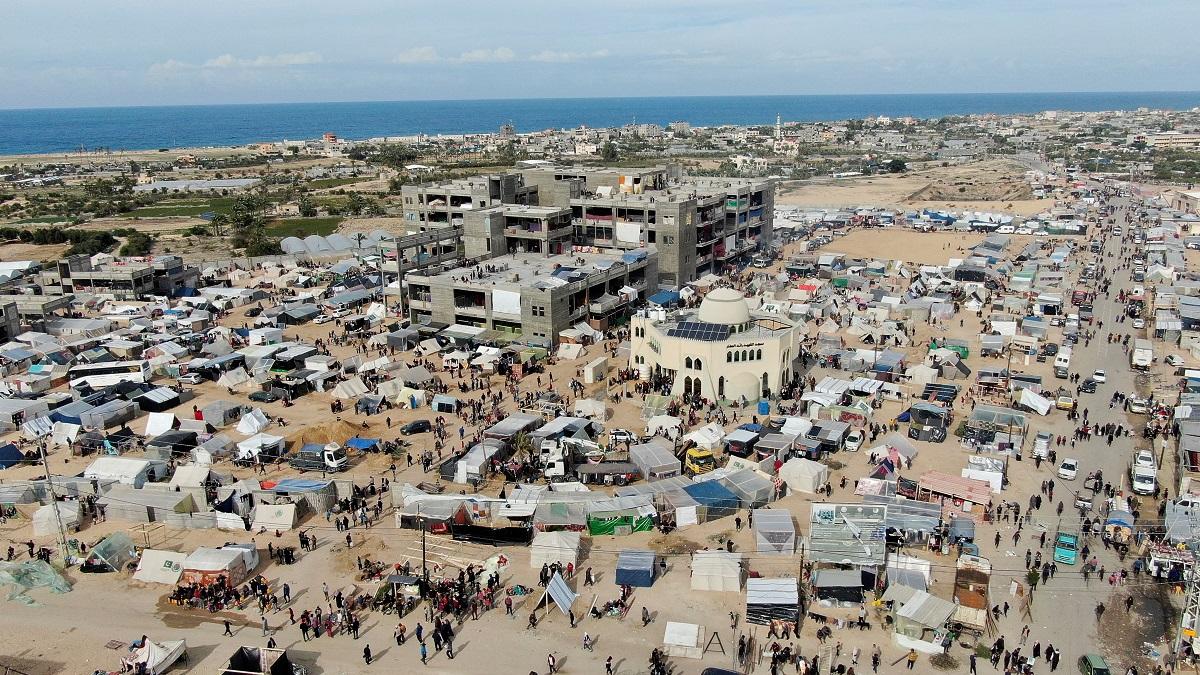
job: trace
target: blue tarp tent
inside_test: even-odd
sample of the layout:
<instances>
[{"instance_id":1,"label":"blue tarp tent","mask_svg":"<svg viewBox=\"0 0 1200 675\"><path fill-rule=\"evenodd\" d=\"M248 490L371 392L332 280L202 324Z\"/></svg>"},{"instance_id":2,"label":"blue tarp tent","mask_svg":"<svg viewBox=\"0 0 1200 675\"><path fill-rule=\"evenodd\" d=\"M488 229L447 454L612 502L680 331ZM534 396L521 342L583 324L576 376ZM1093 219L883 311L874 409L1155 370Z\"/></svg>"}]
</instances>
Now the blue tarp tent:
<instances>
[{"instance_id":1,"label":"blue tarp tent","mask_svg":"<svg viewBox=\"0 0 1200 675\"><path fill-rule=\"evenodd\" d=\"M712 480L692 484L684 487L683 491L694 500L705 508L705 520L710 520L735 514L739 507L739 499L736 495L718 481Z\"/></svg>"},{"instance_id":2,"label":"blue tarp tent","mask_svg":"<svg viewBox=\"0 0 1200 675\"><path fill-rule=\"evenodd\" d=\"M6 469L18 465L24 461L24 456L15 444L10 443L0 447L0 469Z\"/></svg>"},{"instance_id":3,"label":"blue tarp tent","mask_svg":"<svg viewBox=\"0 0 1200 675\"><path fill-rule=\"evenodd\" d=\"M345 446L361 451L368 451L372 448L380 445L380 439L373 439L354 437L345 442Z\"/></svg>"},{"instance_id":4,"label":"blue tarp tent","mask_svg":"<svg viewBox=\"0 0 1200 675\"><path fill-rule=\"evenodd\" d=\"M654 552L647 550L624 550L619 555L614 578L616 585L625 585L633 587L650 587L654 582L656 570L656 556Z\"/></svg>"},{"instance_id":5,"label":"blue tarp tent","mask_svg":"<svg viewBox=\"0 0 1200 675\"><path fill-rule=\"evenodd\" d=\"M673 291L667 291L663 290L655 293L648 298L648 303L661 306L671 306L679 303L680 299L680 293Z\"/></svg>"},{"instance_id":6,"label":"blue tarp tent","mask_svg":"<svg viewBox=\"0 0 1200 675\"><path fill-rule=\"evenodd\" d=\"M277 493L298 493L319 491L324 489L332 482L328 480L312 479L286 478L278 481L272 490Z\"/></svg>"}]
</instances>

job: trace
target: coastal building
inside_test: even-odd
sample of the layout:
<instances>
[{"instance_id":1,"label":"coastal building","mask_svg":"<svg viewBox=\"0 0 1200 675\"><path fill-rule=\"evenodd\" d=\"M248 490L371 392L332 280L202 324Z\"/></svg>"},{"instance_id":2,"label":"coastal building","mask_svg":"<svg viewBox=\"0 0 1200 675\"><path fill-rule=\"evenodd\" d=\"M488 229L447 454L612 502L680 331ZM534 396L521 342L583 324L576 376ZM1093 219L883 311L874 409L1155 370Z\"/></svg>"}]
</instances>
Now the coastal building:
<instances>
[{"instance_id":1,"label":"coastal building","mask_svg":"<svg viewBox=\"0 0 1200 675\"><path fill-rule=\"evenodd\" d=\"M1173 149L1180 150L1191 150L1200 149L1200 133L1186 133L1175 131L1168 131L1150 135L1148 139L1148 145L1157 150Z\"/></svg>"},{"instance_id":2,"label":"coastal building","mask_svg":"<svg viewBox=\"0 0 1200 675\"><path fill-rule=\"evenodd\" d=\"M521 173L507 172L432 183L404 185L401 189L405 221L410 231L421 231L446 227L450 225L463 226L465 214L470 211L508 204L538 205L537 189L525 186Z\"/></svg>"},{"instance_id":3,"label":"coastal building","mask_svg":"<svg viewBox=\"0 0 1200 675\"><path fill-rule=\"evenodd\" d=\"M463 221L463 236L465 253L468 258L475 259L518 253L527 253L549 255L571 252L573 228L570 208L547 207L506 204L478 210L466 211Z\"/></svg>"},{"instance_id":4,"label":"coastal building","mask_svg":"<svg viewBox=\"0 0 1200 675\"><path fill-rule=\"evenodd\" d=\"M407 273L409 317L414 324L456 325L497 331L510 337L520 336L525 343L556 344L561 332L583 323L592 330L603 330L628 316L632 306L654 291L653 281L657 276L657 258L654 252L641 249L613 255L579 253L567 255L518 254L495 257L474 265L440 271L435 268Z\"/></svg>"},{"instance_id":5,"label":"coastal building","mask_svg":"<svg viewBox=\"0 0 1200 675\"><path fill-rule=\"evenodd\" d=\"M749 301L738 291L730 288L716 288L709 292L696 310L642 309L631 320L630 367L637 370L642 378L667 377L671 379L671 395L690 394L712 400L738 400L753 401L779 391L793 376L795 362L799 355L803 328L778 314L752 311Z\"/></svg>"}]
</instances>

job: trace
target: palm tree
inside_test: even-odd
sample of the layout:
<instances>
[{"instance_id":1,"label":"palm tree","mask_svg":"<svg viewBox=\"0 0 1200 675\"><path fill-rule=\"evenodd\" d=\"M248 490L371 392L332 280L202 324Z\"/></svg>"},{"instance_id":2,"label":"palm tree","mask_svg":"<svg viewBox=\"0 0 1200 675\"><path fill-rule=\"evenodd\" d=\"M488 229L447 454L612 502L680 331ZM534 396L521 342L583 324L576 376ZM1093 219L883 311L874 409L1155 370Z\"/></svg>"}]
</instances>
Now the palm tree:
<instances>
[{"instance_id":1,"label":"palm tree","mask_svg":"<svg viewBox=\"0 0 1200 675\"><path fill-rule=\"evenodd\" d=\"M525 432L519 432L514 439L514 451L517 456L523 460L531 460L533 447L531 437Z\"/></svg>"}]
</instances>

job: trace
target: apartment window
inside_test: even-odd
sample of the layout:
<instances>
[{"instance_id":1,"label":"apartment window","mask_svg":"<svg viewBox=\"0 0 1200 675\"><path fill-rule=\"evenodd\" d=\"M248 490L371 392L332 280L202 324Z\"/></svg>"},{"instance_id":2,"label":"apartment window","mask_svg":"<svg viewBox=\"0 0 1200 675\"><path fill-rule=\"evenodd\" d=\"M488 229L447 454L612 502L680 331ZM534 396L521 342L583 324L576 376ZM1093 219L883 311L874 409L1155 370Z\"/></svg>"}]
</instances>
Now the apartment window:
<instances>
[{"instance_id":1,"label":"apartment window","mask_svg":"<svg viewBox=\"0 0 1200 675\"><path fill-rule=\"evenodd\" d=\"M546 316L545 310L546 310L545 306L537 306L535 305L531 307L531 312L533 316L538 317L542 317Z\"/></svg>"},{"instance_id":2,"label":"apartment window","mask_svg":"<svg viewBox=\"0 0 1200 675\"><path fill-rule=\"evenodd\" d=\"M675 237L672 235L664 235L663 240L664 245L673 245L675 242Z\"/></svg>"}]
</instances>

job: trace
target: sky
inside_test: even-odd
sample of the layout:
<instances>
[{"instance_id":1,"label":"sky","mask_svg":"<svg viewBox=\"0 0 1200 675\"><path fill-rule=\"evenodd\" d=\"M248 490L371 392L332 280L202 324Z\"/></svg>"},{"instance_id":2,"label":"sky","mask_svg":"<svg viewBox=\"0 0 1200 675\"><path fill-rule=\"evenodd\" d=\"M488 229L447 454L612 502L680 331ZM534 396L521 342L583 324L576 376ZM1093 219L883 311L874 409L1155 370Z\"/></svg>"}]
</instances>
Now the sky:
<instances>
[{"instance_id":1,"label":"sky","mask_svg":"<svg viewBox=\"0 0 1200 675\"><path fill-rule=\"evenodd\" d=\"M1200 23L1198 0L691 0L452 0L446 1L312 0L3 0L0 23L0 108L396 100L683 95L911 93L1200 90L1200 51L1194 48L1194 26Z\"/></svg>"}]
</instances>

